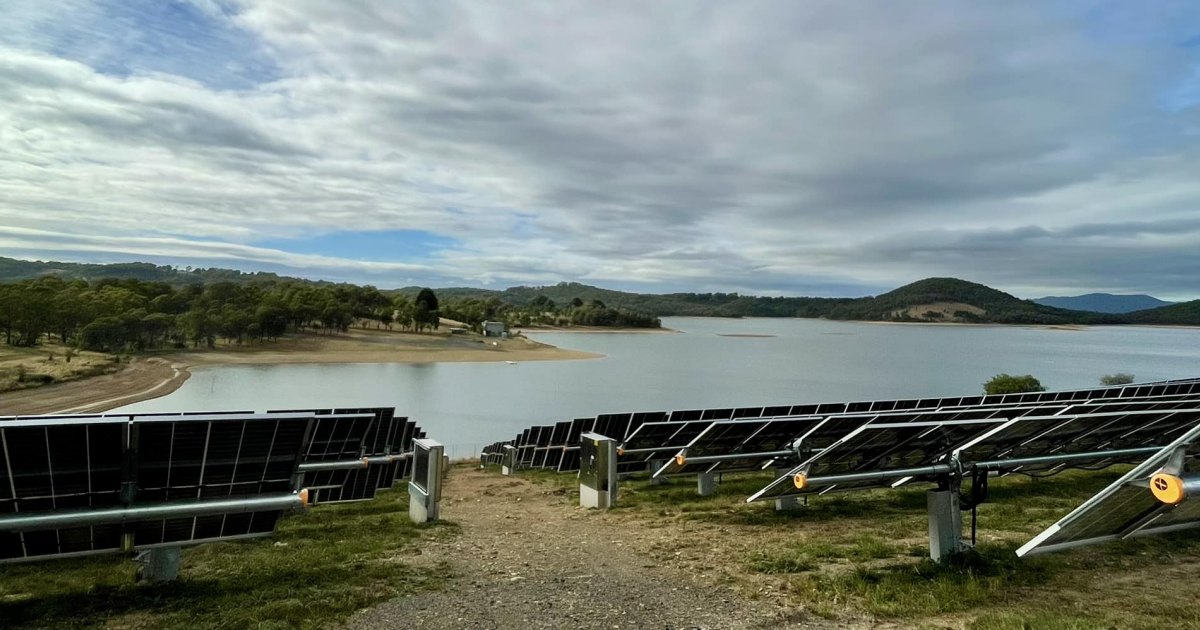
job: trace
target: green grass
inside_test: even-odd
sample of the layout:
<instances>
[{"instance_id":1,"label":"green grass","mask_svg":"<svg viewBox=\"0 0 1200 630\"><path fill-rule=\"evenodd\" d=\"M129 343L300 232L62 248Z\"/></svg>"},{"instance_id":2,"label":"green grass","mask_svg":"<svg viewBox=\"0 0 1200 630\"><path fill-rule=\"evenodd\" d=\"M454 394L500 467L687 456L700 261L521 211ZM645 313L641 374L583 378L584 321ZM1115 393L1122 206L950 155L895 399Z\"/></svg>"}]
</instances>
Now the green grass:
<instances>
[{"instance_id":1,"label":"green grass","mask_svg":"<svg viewBox=\"0 0 1200 630\"><path fill-rule=\"evenodd\" d=\"M991 480L991 500L978 508L979 545L974 553L946 566L927 560L926 488L869 491L813 497L806 508L777 513L770 503L746 504L743 500L771 480L768 474L727 475L713 496L697 497L694 478L677 478L664 485L650 485L644 474L622 481L615 513L660 529L694 521L716 527L721 537L707 531L690 540L682 536L672 540L676 550L694 547L700 557L713 557L714 539L753 539L753 544L735 548L734 580L750 598L767 590L784 594L787 606L837 620L869 618L908 627L943 627L957 625L978 630L1112 628L1200 628L1200 607L1191 605L1195 566L1200 565L1200 536L1187 532L1020 559L1014 550L1120 476L1125 469L1115 468L1097 472L1072 471L1044 479L1016 477ZM526 475L569 495L577 482L575 476L523 470ZM964 513L965 534L969 536L969 513Z\"/></svg>"},{"instance_id":2,"label":"green grass","mask_svg":"<svg viewBox=\"0 0 1200 630\"><path fill-rule=\"evenodd\" d=\"M246 542L210 544L184 550L180 580L166 585L134 583L135 565L125 557L111 556L0 566L0 627L23 626L55 628L127 627L178 628L248 628L321 627L344 619L357 610L399 595L440 588L449 576L445 566L414 566L411 561L423 541L456 535L458 528L450 522L414 526L407 516L407 495L403 490L383 491L374 501L339 505L316 506L307 513L290 516L281 521L274 537Z\"/></svg>"}]
</instances>

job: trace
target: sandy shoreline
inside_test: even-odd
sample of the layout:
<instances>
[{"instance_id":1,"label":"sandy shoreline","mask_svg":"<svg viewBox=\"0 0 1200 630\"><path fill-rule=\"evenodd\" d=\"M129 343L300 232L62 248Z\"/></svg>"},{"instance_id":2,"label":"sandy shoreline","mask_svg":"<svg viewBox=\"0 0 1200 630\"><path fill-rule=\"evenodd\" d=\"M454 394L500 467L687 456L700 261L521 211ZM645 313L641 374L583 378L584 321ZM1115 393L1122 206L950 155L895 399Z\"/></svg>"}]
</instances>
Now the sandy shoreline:
<instances>
[{"instance_id":1,"label":"sandy shoreline","mask_svg":"<svg viewBox=\"0 0 1200 630\"><path fill-rule=\"evenodd\" d=\"M119 372L18 391L0 393L0 415L27 415L61 413L96 413L170 394L183 385L190 376L189 368L229 365L333 364L350 363L512 362L595 359L604 355L559 348L520 337L498 340L442 333L418 334L368 330L353 330L348 333L334 336L310 334L294 335L279 341L209 350L168 353L135 359Z\"/></svg>"}]
</instances>

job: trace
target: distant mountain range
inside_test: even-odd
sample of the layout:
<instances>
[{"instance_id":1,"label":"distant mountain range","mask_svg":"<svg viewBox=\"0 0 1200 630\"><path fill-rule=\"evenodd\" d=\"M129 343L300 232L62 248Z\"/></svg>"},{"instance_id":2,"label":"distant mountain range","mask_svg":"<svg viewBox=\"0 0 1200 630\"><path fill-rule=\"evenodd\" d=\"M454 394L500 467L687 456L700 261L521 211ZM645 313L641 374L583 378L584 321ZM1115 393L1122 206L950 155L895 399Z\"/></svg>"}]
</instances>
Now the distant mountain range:
<instances>
[{"instance_id":1,"label":"distant mountain range","mask_svg":"<svg viewBox=\"0 0 1200 630\"><path fill-rule=\"evenodd\" d=\"M1032 300L1041 305L1064 309L1115 314L1126 313L1172 305L1173 302L1164 301L1145 294L1131 295L1123 295L1104 293L1092 293L1078 296L1048 296Z\"/></svg>"},{"instance_id":2,"label":"distant mountain range","mask_svg":"<svg viewBox=\"0 0 1200 630\"><path fill-rule=\"evenodd\" d=\"M1024 300L984 285L954 278L928 278L877 296L858 298L768 297L745 296L734 293L710 293L638 294L609 290L576 283L537 287L515 287L500 291L474 288L443 288L436 291L446 299L493 299L518 306L525 306L540 295L560 304L579 298L584 301L600 300L607 306L659 316L778 317L800 317L871 321L1028 324L1175 324L1200 325L1200 300L1118 314L1064 309ZM406 287L398 291L415 297L418 287Z\"/></svg>"},{"instance_id":3,"label":"distant mountain range","mask_svg":"<svg viewBox=\"0 0 1200 630\"><path fill-rule=\"evenodd\" d=\"M1200 300L1123 312L1100 312L1094 303L1069 309L1022 299L984 285L954 278L927 278L877 296L857 298L774 297L745 296L735 293L702 293L642 294L610 290L577 283L560 283L552 286L514 287L502 291L474 288L440 288L435 291L444 300L493 300L524 307L540 295L563 305L577 298L587 302L598 300L608 306L655 316L796 317L872 321L997 323L1008 324L1147 324L1200 325ZM95 264L26 261L0 257L0 283L50 276L87 280L113 277L179 285L226 281L242 283L313 282L266 273L247 273L225 269L179 269L145 263ZM384 292L416 295L417 286ZM1111 296L1124 299L1149 296Z\"/></svg>"}]
</instances>

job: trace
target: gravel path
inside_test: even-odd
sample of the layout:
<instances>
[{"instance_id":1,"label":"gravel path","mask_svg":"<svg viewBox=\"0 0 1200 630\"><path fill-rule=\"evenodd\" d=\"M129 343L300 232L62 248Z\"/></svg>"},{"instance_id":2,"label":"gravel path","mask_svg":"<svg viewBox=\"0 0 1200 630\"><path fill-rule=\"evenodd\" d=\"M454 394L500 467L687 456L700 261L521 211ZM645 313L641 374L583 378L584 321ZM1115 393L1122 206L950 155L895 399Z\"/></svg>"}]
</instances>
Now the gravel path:
<instances>
[{"instance_id":1,"label":"gravel path","mask_svg":"<svg viewBox=\"0 0 1200 630\"><path fill-rule=\"evenodd\" d=\"M746 601L728 587L703 582L695 576L653 560L653 545L671 533L612 522L599 512L582 510L570 502L575 497L519 478L455 467L443 491L442 517L460 524L463 532L452 541L426 547L416 562L449 562L456 577L445 591L400 598L355 615L346 626L352 628L408 627L431 628L656 628L732 629L814 627L784 620L776 609Z\"/></svg>"}]
</instances>

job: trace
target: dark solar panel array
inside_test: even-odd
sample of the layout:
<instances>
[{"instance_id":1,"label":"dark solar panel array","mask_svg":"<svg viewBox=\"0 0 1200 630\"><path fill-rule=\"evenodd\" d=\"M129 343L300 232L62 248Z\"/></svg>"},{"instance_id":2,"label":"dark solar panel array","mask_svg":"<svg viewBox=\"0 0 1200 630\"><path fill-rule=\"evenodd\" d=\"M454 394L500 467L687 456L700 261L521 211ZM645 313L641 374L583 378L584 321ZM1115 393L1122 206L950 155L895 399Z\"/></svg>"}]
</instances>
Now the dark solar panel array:
<instances>
[{"instance_id":1,"label":"dark solar panel array","mask_svg":"<svg viewBox=\"0 0 1200 630\"><path fill-rule=\"evenodd\" d=\"M657 474L689 474L703 472L730 472L796 464L799 460L820 453L853 431L870 422L902 422L1010 418L1036 412L1043 415L1065 412L1070 407L1118 404L1132 399L1181 400L1200 393L1200 378L1171 381L1070 391L826 403L755 407L678 410L671 412L647 412L606 414L572 423L557 470L565 472L578 470L577 442L582 431L592 431L619 440L619 471L643 470L649 461L669 461ZM510 442L519 448L518 467L544 465L545 460L536 460L538 431L554 431L554 427L532 427ZM499 462L504 441L485 449L485 462ZM780 452L795 446L796 456L780 456ZM673 455L681 455L685 464L674 463ZM551 434L550 445L557 446L557 437ZM722 461L703 461L709 457L721 457ZM938 417L923 416L932 412Z\"/></svg>"},{"instance_id":2,"label":"dark solar panel array","mask_svg":"<svg viewBox=\"0 0 1200 630\"><path fill-rule=\"evenodd\" d=\"M403 417L396 417L394 407L364 407L308 410L317 415L313 436L305 452L302 463L317 462L360 461L365 457L371 462L368 466L334 470L308 471L304 473L303 486L310 489L310 500L315 503L326 503L371 500L378 489L389 488L399 479L405 478L411 470L411 458L403 455L412 452L412 441L421 432L415 423Z\"/></svg>"},{"instance_id":3,"label":"dark solar panel array","mask_svg":"<svg viewBox=\"0 0 1200 630\"><path fill-rule=\"evenodd\" d=\"M0 515L128 507L132 505L290 494L301 448L312 420L311 415L264 416L239 414L177 415L31 420L0 422ZM134 520L123 524L80 527L0 534L0 561L109 552L132 548L169 544L193 544L212 540L261 536L271 533L280 514L279 510L170 519Z\"/></svg>"},{"instance_id":4,"label":"dark solar panel array","mask_svg":"<svg viewBox=\"0 0 1200 630\"><path fill-rule=\"evenodd\" d=\"M905 416L876 416L794 467L786 477L775 480L753 495L750 500L765 500L820 492L839 491L891 485L902 478L883 475L874 480L827 485L816 482L822 477L869 471L884 472L948 462L953 453L961 465L1034 457L1049 457L1045 463L1008 466L996 462L988 469L1003 472L1054 472L1076 465L1094 466L1105 463L1104 457L1076 461L1064 456L1163 445L1200 420L1200 399L1186 400L1120 400L1081 405L1018 406L1002 409L930 412ZM903 428L903 423L960 423L967 420L988 422L966 425L941 441L919 442L902 457L896 455L914 432ZM807 488L795 488L790 477L804 473L812 482ZM1130 457L1117 457L1108 464L1129 461Z\"/></svg>"}]
</instances>

